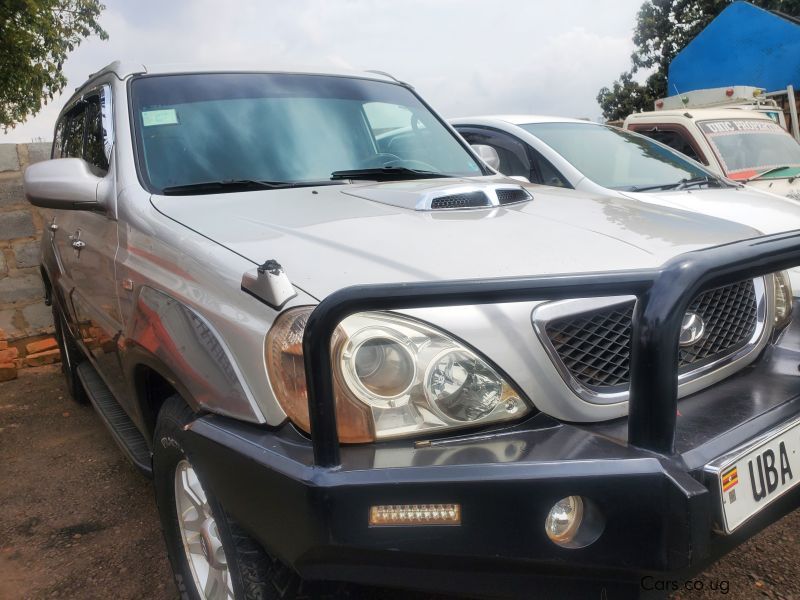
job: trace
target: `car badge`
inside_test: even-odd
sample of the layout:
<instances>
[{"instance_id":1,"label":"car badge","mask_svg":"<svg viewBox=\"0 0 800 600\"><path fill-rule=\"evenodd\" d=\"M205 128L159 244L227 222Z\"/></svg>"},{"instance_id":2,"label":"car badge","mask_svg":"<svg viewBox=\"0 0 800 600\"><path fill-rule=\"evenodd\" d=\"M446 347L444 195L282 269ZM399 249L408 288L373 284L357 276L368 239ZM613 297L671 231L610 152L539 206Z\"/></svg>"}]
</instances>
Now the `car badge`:
<instances>
[{"instance_id":1,"label":"car badge","mask_svg":"<svg viewBox=\"0 0 800 600\"><path fill-rule=\"evenodd\" d=\"M700 316L693 312L687 312L683 318L680 331L679 344L682 348L693 345L699 341L705 334L705 324Z\"/></svg>"}]
</instances>

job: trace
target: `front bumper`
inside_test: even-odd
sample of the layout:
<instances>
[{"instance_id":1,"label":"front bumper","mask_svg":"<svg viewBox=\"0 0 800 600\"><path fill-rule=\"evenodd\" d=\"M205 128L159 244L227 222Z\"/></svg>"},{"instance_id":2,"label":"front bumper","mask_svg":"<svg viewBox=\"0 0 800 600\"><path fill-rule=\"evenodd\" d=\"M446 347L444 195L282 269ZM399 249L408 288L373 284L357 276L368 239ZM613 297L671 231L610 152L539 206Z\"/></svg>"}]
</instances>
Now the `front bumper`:
<instances>
[{"instance_id":1,"label":"front bumper","mask_svg":"<svg viewBox=\"0 0 800 600\"><path fill-rule=\"evenodd\" d=\"M339 290L322 300L308 318L303 345L312 440L305 439L289 426L273 431L215 416L200 417L187 430L186 448L201 476L231 514L271 552L309 579L329 579L485 595L581 597L602 586L610 598L620 585L636 593L642 577L651 574L681 578L700 569L738 543L800 504L800 487L790 490L729 536L717 533L719 496L705 466L800 416L800 326L789 330L753 364L714 386L677 401L678 340L682 321L691 300L705 290L800 265L800 230L690 252L673 258L658 269L588 274L356 286ZM330 341L341 320L360 311L606 296L636 295L632 329L628 418L593 426L568 424L539 414L513 428L433 441L426 448L407 440L342 448L338 442ZM544 531L545 518L553 504L569 494L588 497L604 517L604 529L597 541L579 549L565 549L550 542ZM460 526L369 527L368 516L372 505L460 503L462 517Z\"/></svg>"},{"instance_id":2,"label":"front bumper","mask_svg":"<svg viewBox=\"0 0 800 600\"><path fill-rule=\"evenodd\" d=\"M312 443L288 426L276 432L213 415L197 419L187 431L187 448L208 486L215 491L228 511L270 551L307 577L470 594L525 596L532 588L556 596L586 594L598 587L636 589L643 577L656 574L659 580L687 578L800 504L800 487L792 489L730 535L719 533L719 498L717 484L703 469L709 462L800 416L800 320L751 368L679 403L675 454L659 454L626 444L626 420L592 426L570 425L540 414L512 428L435 441L424 448L408 440L342 448L339 468L314 467ZM544 531L545 516L556 501L571 494L590 498L604 515L605 527L597 541L582 549L564 549L550 542ZM369 527L368 516L372 505L458 503L462 508L461 526Z\"/></svg>"}]
</instances>

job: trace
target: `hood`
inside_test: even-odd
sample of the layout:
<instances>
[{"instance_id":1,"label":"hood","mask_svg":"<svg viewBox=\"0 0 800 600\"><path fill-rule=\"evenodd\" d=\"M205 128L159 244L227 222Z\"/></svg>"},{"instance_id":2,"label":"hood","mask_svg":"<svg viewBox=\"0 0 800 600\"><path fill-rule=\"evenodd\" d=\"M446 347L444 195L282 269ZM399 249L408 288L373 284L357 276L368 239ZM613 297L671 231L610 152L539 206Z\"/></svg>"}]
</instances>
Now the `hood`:
<instances>
[{"instance_id":1,"label":"hood","mask_svg":"<svg viewBox=\"0 0 800 600\"><path fill-rule=\"evenodd\" d=\"M749 187L781 196L787 197L796 202L800 207L800 176L796 174L787 178L782 171L779 177L768 176L763 179L758 179L745 184Z\"/></svg>"},{"instance_id":2,"label":"hood","mask_svg":"<svg viewBox=\"0 0 800 600\"><path fill-rule=\"evenodd\" d=\"M435 186L438 193L454 192L471 180L441 180L431 181L354 184L196 196L153 196L150 201L158 211L260 265L270 258L280 262L293 284L319 299L347 285L602 271L653 267L682 252L757 235L756 231L738 224L618 197L589 197L581 193L542 186L524 185L532 200L484 209L425 211L415 209L421 196ZM505 180L512 187L520 185L514 180Z\"/></svg>"},{"instance_id":3,"label":"hood","mask_svg":"<svg viewBox=\"0 0 800 600\"><path fill-rule=\"evenodd\" d=\"M689 190L657 193L644 193L622 192L623 196L646 202L653 202L660 205L698 212L710 216L729 220L748 225L765 234L769 234L792 230L800 229L800 203L778 195L747 187L734 188Z\"/></svg>"}]
</instances>

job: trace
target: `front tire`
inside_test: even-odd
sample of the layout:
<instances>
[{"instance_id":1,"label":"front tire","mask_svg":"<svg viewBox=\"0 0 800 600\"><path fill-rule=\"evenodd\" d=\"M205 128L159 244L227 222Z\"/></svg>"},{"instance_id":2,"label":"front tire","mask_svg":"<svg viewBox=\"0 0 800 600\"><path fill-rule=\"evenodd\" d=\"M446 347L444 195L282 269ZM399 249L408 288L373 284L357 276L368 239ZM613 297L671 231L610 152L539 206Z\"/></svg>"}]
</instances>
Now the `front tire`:
<instances>
[{"instance_id":1,"label":"front tire","mask_svg":"<svg viewBox=\"0 0 800 600\"><path fill-rule=\"evenodd\" d=\"M159 413L154 438L153 474L160 519L173 572L182 599L284 600L317 597L301 592L302 581L294 571L268 555L227 513L208 487L202 483L202 477L184 449L184 426L193 420L194 414L178 395L166 400Z\"/></svg>"}]
</instances>

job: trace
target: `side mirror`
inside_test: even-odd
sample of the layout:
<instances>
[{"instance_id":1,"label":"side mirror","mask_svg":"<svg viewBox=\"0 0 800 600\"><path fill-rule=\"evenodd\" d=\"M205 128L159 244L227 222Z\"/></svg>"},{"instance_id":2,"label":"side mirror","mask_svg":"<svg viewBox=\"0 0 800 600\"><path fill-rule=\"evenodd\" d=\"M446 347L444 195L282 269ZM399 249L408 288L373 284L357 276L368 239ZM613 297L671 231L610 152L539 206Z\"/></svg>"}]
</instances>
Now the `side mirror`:
<instances>
[{"instance_id":1,"label":"side mirror","mask_svg":"<svg viewBox=\"0 0 800 600\"><path fill-rule=\"evenodd\" d=\"M91 172L89 165L80 158L64 158L40 162L29 166L24 172L23 181L26 198L32 204L40 207L67 210L99 210L102 204L98 201L98 187L102 179Z\"/></svg>"},{"instance_id":2,"label":"side mirror","mask_svg":"<svg viewBox=\"0 0 800 600\"><path fill-rule=\"evenodd\" d=\"M475 144L470 146L476 152L483 162L494 170L499 172L500 162L500 158L495 148L491 146L482 144Z\"/></svg>"}]
</instances>

